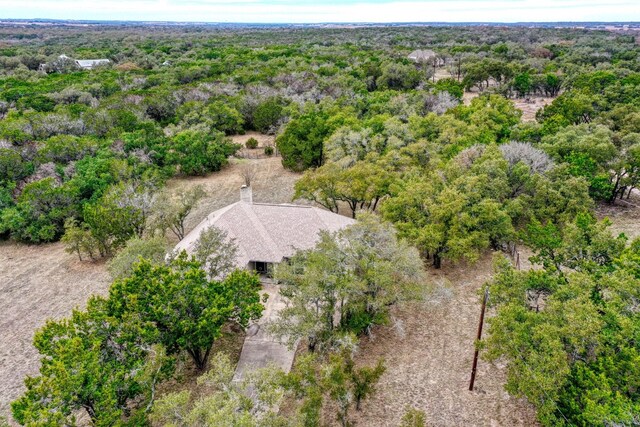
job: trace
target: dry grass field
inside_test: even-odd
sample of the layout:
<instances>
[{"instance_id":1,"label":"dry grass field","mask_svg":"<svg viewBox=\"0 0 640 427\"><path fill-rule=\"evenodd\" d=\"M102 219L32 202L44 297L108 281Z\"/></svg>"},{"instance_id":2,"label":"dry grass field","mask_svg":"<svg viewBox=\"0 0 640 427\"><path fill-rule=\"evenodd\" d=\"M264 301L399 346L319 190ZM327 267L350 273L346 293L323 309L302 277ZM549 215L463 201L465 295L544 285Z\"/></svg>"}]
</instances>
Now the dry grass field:
<instances>
[{"instance_id":1,"label":"dry grass field","mask_svg":"<svg viewBox=\"0 0 640 427\"><path fill-rule=\"evenodd\" d=\"M529 100L520 98L513 99L515 106L522 111L522 122L534 122L536 115L537 111L550 104L556 98L547 97L543 97L533 96L527 99Z\"/></svg>"},{"instance_id":2,"label":"dry grass field","mask_svg":"<svg viewBox=\"0 0 640 427\"><path fill-rule=\"evenodd\" d=\"M227 205L239 201L240 195L240 188L244 182L242 175L245 169L250 169L254 175L251 181L254 202L277 203L291 203L294 191L293 187L296 181L301 175L284 169L281 163L281 158L276 156L260 159L231 159L230 164L221 171L204 177L173 179L168 184L168 189L176 194L195 185L201 185L208 195L191 214L187 221L187 230L193 228L210 213Z\"/></svg>"},{"instance_id":3,"label":"dry grass field","mask_svg":"<svg viewBox=\"0 0 640 427\"><path fill-rule=\"evenodd\" d=\"M631 240L640 237L640 191L635 190L629 200L617 201L615 206L607 205L599 205L597 209L597 214L600 219L607 217L612 223L611 230L615 233L623 233Z\"/></svg>"},{"instance_id":4,"label":"dry grass field","mask_svg":"<svg viewBox=\"0 0 640 427\"><path fill-rule=\"evenodd\" d=\"M429 270L429 281L436 287L426 303L417 303L396 308L392 315L401 326L402 334L395 328L379 328L370 339L363 342L358 358L358 363L372 365L381 357L385 359L387 368L375 395L363 405L362 411L356 414L357 425L371 427L398 426L406 406L425 411L428 427L478 426L536 426L535 411L525 401L511 397L503 389L505 378L504 367L490 364L480 359L474 392L468 391L478 317L480 313L479 292L492 275L492 259L489 253L472 266L444 266L441 271Z\"/></svg>"},{"instance_id":5,"label":"dry grass field","mask_svg":"<svg viewBox=\"0 0 640 427\"><path fill-rule=\"evenodd\" d=\"M61 318L67 316L74 307L82 307L91 294L103 294L107 291L110 280L103 263L80 262L77 257L66 253L62 244L30 245L1 242L0 248L0 415L8 412L10 402L19 396L23 389L23 379L26 375L38 373L38 354L32 343L34 332L50 318Z\"/></svg>"}]
</instances>

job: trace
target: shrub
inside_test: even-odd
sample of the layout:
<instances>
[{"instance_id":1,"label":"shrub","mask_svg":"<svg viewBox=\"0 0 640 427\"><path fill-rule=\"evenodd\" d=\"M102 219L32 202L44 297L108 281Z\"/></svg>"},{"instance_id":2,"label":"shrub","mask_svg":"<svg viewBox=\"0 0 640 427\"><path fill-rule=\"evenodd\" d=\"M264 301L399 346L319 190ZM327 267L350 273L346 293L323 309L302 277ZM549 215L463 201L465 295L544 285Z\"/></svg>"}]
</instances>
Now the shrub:
<instances>
[{"instance_id":1,"label":"shrub","mask_svg":"<svg viewBox=\"0 0 640 427\"><path fill-rule=\"evenodd\" d=\"M274 150L273 146L266 146L264 149L264 154L268 156L272 156L274 154Z\"/></svg>"},{"instance_id":2,"label":"shrub","mask_svg":"<svg viewBox=\"0 0 640 427\"><path fill-rule=\"evenodd\" d=\"M276 126L283 115L283 107L280 100L276 98L270 98L257 105L257 106L253 114L253 127L257 130L264 133L268 132L272 128Z\"/></svg>"},{"instance_id":3,"label":"shrub","mask_svg":"<svg viewBox=\"0 0 640 427\"><path fill-rule=\"evenodd\" d=\"M245 144L246 148L250 149L254 149L258 147L258 141L254 138L252 137L248 139Z\"/></svg>"},{"instance_id":4,"label":"shrub","mask_svg":"<svg viewBox=\"0 0 640 427\"><path fill-rule=\"evenodd\" d=\"M160 265L164 260L167 253L167 247L166 240L161 237L153 237L149 239L143 239L135 237L126 242L125 246L108 264L108 270L114 280L122 279L128 277L132 272L136 263L143 259L147 260L156 265Z\"/></svg>"},{"instance_id":5,"label":"shrub","mask_svg":"<svg viewBox=\"0 0 640 427\"><path fill-rule=\"evenodd\" d=\"M238 146L232 143L220 132L210 135L201 132L189 131L183 131L172 138L172 144L171 149L166 156L166 162L171 165L175 165L179 167L179 173L186 175L205 175L210 172L217 171L227 164L227 158L238 150Z\"/></svg>"}]
</instances>

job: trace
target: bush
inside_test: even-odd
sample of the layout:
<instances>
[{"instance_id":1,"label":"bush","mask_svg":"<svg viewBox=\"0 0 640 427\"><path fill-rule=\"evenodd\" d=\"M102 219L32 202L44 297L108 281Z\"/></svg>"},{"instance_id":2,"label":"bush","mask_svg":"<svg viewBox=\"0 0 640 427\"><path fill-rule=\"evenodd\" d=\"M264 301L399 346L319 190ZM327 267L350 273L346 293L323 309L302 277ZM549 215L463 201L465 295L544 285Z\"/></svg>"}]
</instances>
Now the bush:
<instances>
[{"instance_id":1,"label":"bush","mask_svg":"<svg viewBox=\"0 0 640 427\"><path fill-rule=\"evenodd\" d=\"M258 141L254 138L252 137L248 139L245 144L246 148L250 149L254 149L258 147Z\"/></svg>"},{"instance_id":2,"label":"bush","mask_svg":"<svg viewBox=\"0 0 640 427\"><path fill-rule=\"evenodd\" d=\"M22 241L36 243L53 241L60 237L64 229L64 223L67 218L77 216L79 208L77 197L77 189L69 185L59 185L54 178L49 177L27 184L17 199L16 206L2 210L0 232L10 232L12 237Z\"/></svg>"},{"instance_id":3,"label":"bush","mask_svg":"<svg viewBox=\"0 0 640 427\"><path fill-rule=\"evenodd\" d=\"M283 107L280 100L276 98L270 98L257 105L257 106L253 114L253 127L257 130L264 133L269 132L269 130L276 126L283 115Z\"/></svg>"},{"instance_id":4,"label":"bush","mask_svg":"<svg viewBox=\"0 0 640 427\"><path fill-rule=\"evenodd\" d=\"M268 156L272 156L274 154L274 150L273 146L268 146L264 147L264 154Z\"/></svg>"},{"instance_id":5,"label":"bush","mask_svg":"<svg viewBox=\"0 0 640 427\"><path fill-rule=\"evenodd\" d=\"M122 279L129 276L132 273L134 265L142 259L146 259L156 265L160 265L164 260L167 253L167 244L164 238L159 237L155 237L148 239L142 239L136 237L127 241L125 246L108 264L108 270L114 280Z\"/></svg>"},{"instance_id":6,"label":"bush","mask_svg":"<svg viewBox=\"0 0 640 427\"><path fill-rule=\"evenodd\" d=\"M166 154L166 161L168 164L178 166L180 173L186 175L206 175L207 173L220 170L222 166L226 165L228 157L236 152L239 146L231 143L220 131L211 136L201 132L189 131L183 131L172 138L171 150Z\"/></svg>"}]
</instances>

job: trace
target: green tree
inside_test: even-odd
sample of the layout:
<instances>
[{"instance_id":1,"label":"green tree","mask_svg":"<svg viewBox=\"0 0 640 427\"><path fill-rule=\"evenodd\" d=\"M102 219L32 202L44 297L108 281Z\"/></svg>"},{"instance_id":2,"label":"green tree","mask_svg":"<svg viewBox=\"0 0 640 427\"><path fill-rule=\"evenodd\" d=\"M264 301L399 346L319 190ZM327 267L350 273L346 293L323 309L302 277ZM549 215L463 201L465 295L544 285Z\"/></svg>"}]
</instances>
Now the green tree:
<instances>
[{"instance_id":1,"label":"green tree","mask_svg":"<svg viewBox=\"0 0 640 427\"><path fill-rule=\"evenodd\" d=\"M206 394L193 402L192 392L188 390L166 394L155 402L150 418L154 425L185 427L199 425L218 426L223 425L249 427L293 427L299 425L295 417L286 417L277 414L277 409L285 394L281 379L284 373L273 367L251 372L241 381L233 382L235 368L226 354L218 352L211 362L212 368L197 379L198 385L206 390Z\"/></svg>"},{"instance_id":2,"label":"green tree","mask_svg":"<svg viewBox=\"0 0 640 427\"><path fill-rule=\"evenodd\" d=\"M160 193L154 202L153 215L154 226L161 230L164 233L167 229L172 231L180 241L185 237L185 222L190 213L196 208L199 202L207 195L202 186L199 185L180 192L177 196L164 191Z\"/></svg>"},{"instance_id":3,"label":"green tree","mask_svg":"<svg viewBox=\"0 0 640 427\"><path fill-rule=\"evenodd\" d=\"M323 233L314 249L299 252L291 258L290 262L278 265L273 276L282 284L281 293L289 301L289 305L281 311L279 319L269 325L269 330L292 345L300 338L306 338L309 349L326 351L334 346L342 335L347 332L363 333L374 325L386 322L390 306L400 301L421 297L424 291L422 263L416 251L403 241L397 239L393 227L380 221L370 214L362 214L358 223L334 234Z\"/></svg>"},{"instance_id":4,"label":"green tree","mask_svg":"<svg viewBox=\"0 0 640 427\"><path fill-rule=\"evenodd\" d=\"M61 240L65 245L65 251L69 253L74 253L78 256L80 261L83 261L83 256L87 256L94 261L100 253L100 245L98 240L93 235L88 225L86 224L79 224L75 218L68 218L65 222L64 228L65 230Z\"/></svg>"},{"instance_id":5,"label":"green tree","mask_svg":"<svg viewBox=\"0 0 640 427\"><path fill-rule=\"evenodd\" d=\"M211 226L201 232L193 247L193 257L203 265L210 278L220 279L225 277L233 271L236 265L236 260L238 253L238 248L233 239L229 239L227 233L223 230L217 227Z\"/></svg>"},{"instance_id":6,"label":"green tree","mask_svg":"<svg viewBox=\"0 0 640 427\"><path fill-rule=\"evenodd\" d=\"M283 381L284 387L299 403L298 411L303 425L309 427L320 425L322 411L327 398L331 399L332 403L331 408L336 410L336 417L341 426L350 426L349 413L354 404L359 411L361 403L374 393L376 385L386 370L383 360L379 360L375 366L356 367L353 352L347 346L323 359L313 355L302 356L289 374L284 377Z\"/></svg>"},{"instance_id":7,"label":"green tree","mask_svg":"<svg viewBox=\"0 0 640 427\"><path fill-rule=\"evenodd\" d=\"M556 160L567 162L570 166L570 170L573 175L586 177L590 184L590 191L593 197L611 201L615 199L614 186L611 181L611 167L615 161L618 151L612 140L612 132L604 126L600 125L584 125L571 126L561 130L553 135L544 136L541 147Z\"/></svg>"},{"instance_id":8,"label":"green tree","mask_svg":"<svg viewBox=\"0 0 640 427\"><path fill-rule=\"evenodd\" d=\"M443 259L475 261L482 251L491 247L497 249L503 244L513 241L514 235L513 223L505 204L510 192L507 174L508 164L494 145L485 150L470 168L461 167L453 160L446 173L429 171L423 176L416 177L402 184L397 194L386 200L382 208L383 216L395 224L401 236L416 244L426 258L432 257L434 267L440 268ZM462 161L465 154L461 153L457 160Z\"/></svg>"},{"instance_id":9,"label":"green tree","mask_svg":"<svg viewBox=\"0 0 640 427\"><path fill-rule=\"evenodd\" d=\"M438 80L434 85L436 91L441 92L447 92L459 101L461 101L464 93L464 86L455 79L451 78L444 78Z\"/></svg>"},{"instance_id":10,"label":"green tree","mask_svg":"<svg viewBox=\"0 0 640 427\"><path fill-rule=\"evenodd\" d=\"M145 239L134 237L126 242L125 246L108 262L107 268L111 276L115 281L129 276L133 272L135 265L143 259L155 264L159 264L163 263L168 252L168 246L166 240L160 237L153 237Z\"/></svg>"},{"instance_id":11,"label":"green tree","mask_svg":"<svg viewBox=\"0 0 640 427\"><path fill-rule=\"evenodd\" d=\"M227 158L236 152L239 147L235 144L233 144L220 132L209 135L203 132L191 131L183 131L174 136L171 140L170 148L167 152L165 158L167 164L176 166L179 173L186 175L206 175L207 173L220 170L228 162Z\"/></svg>"},{"instance_id":12,"label":"green tree","mask_svg":"<svg viewBox=\"0 0 640 427\"><path fill-rule=\"evenodd\" d=\"M414 65L389 62L385 64L381 67L381 75L376 80L376 84L379 89L385 89L404 90L413 89L420 83L420 73Z\"/></svg>"},{"instance_id":13,"label":"green tree","mask_svg":"<svg viewBox=\"0 0 640 427\"><path fill-rule=\"evenodd\" d=\"M513 82L513 86L517 93L519 97L523 97L527 95L531 92L533 85L533 81L531 76L528 71L520 74L515 77Z\"/></svg>"},{"instance_id":14,"label":"green tree","mask_svg":"<svg viewBox=\"0 0 640 427\"><path fill-rule=\"evenodd\" d=\"M354 362L352 353L348 350L344 350L340 352L330 355L329 360L324 370L323 386L329 396L337 405L337 419L342 427L347 427L351 425L349 421L349 411L352 405L355 404L356 410L360 410L362 401L369 397L375 390L375 385L386 370L383 360L379 360L375 367L368 367L356 368Z\"/></svg>"},{"instance_id":15,"label":"green tree","mask_svg":"<svg viewBox=\"0 0 640 427\"><path fill-rule=\"evenodd\" d=\"M89 302L86 312L75 310L70 318L59 321L50 321L35 334L34 343L41 355L40 375L25 379L26 393L12 404L13 417L21 424L33 426L76 425L76 411L85 410L94 426L129 425L140 425L139 413L143 414L146 405L152 404L154 385L166 375L168 367L162 348L152 344L156 338L142 327L136 316L128 317L125 322L114 318L107 313L105 300L94 296ZM157 369L146 369L152 365Z\"/></svg>"},{"instance_id":16,"label":"green tree","mask_svg":"<svg viewBox=\"0 0 640 427\"><path fill-rule=\"evenodd\" d=\"M214 129L229 135L243 132L244 119L238 110L220 101L215 101L208 105L206 111L207 119L211 120L211 127Z\"/></svg>"},{"instance_id":17,"label":"green tree","mask_svg":"<svg viewBox=\"0 0 640 427\"><path fill-rule=\"evenodd\" d=\"M128 240L134 236L141 238L147 229L147 223L152 211L154 202L153 197L154 188L152 183L145 182L139 183L125 183L111 187L96 203L86 204L83 210L84 221L92 236L97 242L100 256L113 256L117 250L123 247Z\"/></svg>"},{"instance_id":18,"label":"green tree","mask_svg":"<svg viewBox=\"0 0 640 427\"><path fill-rule=\"evenodd\" d=\"M352 217L356 218L356 212L360 209L375 211L381 199L390 193L389 189L394 179L393 175L387 171L385 167L369 161L360 161L348 168L343 169L333 163L328 163L315 170L309 171L295 184L295 190L294 199L303 198L316 202L334 212L338 212L338 202L345 202L351 210Z\"/></svg>"},{"instance_id":19,"label":"green tree","mask_svg":"<svg viewBox=\"0 0 640 427\"><path fill-rule=\"evenodd\" d=\"M16 150L8 148L0 148L0 183L5 182L18 181L30 174L32 168L30 164L24 161L20 153Z\"/></svg>"},{"instance_id":20,"label":"green tree","mask_svg":"<svg viewBox=\"0 0 640 427\"><path fill-rule=\"evenodd\" d=\"M276 127L283 116L284 112L283 109L282 100L272 97L259 103L256 107L253 113L252 121L254 129L258 130L259 132L266 133L270 131Z\"/></svg>"},{"instance_id":21,"label":"green tree","mask_svg":"<svg viewBox=\"0 0 640 427\"><path fill-rule=\"evenodd\" d=\"M168 351L173 353L183 350L189 354L200 371L205 368L215 340L220 337L222 327L228 322L234 322L245 328L250 321L259 318L264 308L260 301L260 282L256 276L246 271L235 271L223 281L209 281L205 272L199 262L188 260L184 251L168 265L154 265L148 261L144 260L137 264L130 276L114 282L110 290L109 299L110 309L118 319L134 314L152 325L152 329L158 331L160 341L165 345Z\"/></svg>"},{"instance_id":22,"label":"green tree","mask_svg":"<svg viewBox=\"0 0 640 427\"><path fill-rule=\"evenodd\" d=\"M354 121L350 111L341 110L336 106L308 106L300 116L291 119L282 133L277 137L276 142L277 147L282 156L282 161L284 166L295 171L301 171L308 168L321 166L323 161L323 141L332 134L339 127Z\"/></svg>"},{"instance_id":23,"label":"green tree","mask_svg":"<svg viewBox=\"0 0 640 427\"><path fill-rule=\"evenodd\" d=\"M2 227L17 239L34 243L54 241L62 235L66 218L77 216L79 211L77 190L74 186L57 182L55 178L49 177L27 184L17 198L15 206L2 210Z\"/></svg>"},{"instance_id":24,"label":"green tree","mask_svg":"<svg viewBox=\"0 0 640 427\"><path fill-rule=\"evenodd\" d=\"M536 225L532 237L535 255L532 261L542 264L542 269L521 272L514 270L506 259L497 260L497 272L491 284L491 303L498 311L490 320L490 335L486 343L486 357L491 360L502 358L508 361L506 390L511 394L525 397L538 408L538 419L545 425L623 425L633 423L640 403L637 393L640 349L635 338L640 330L640 316L630 305L637 300L640 283L634 273L634 262L628 256L634 248L624 249L625 237L610 235L607 222L597 222L583 215L560 232L552 227Z\"/></svg>"}]
</instances>

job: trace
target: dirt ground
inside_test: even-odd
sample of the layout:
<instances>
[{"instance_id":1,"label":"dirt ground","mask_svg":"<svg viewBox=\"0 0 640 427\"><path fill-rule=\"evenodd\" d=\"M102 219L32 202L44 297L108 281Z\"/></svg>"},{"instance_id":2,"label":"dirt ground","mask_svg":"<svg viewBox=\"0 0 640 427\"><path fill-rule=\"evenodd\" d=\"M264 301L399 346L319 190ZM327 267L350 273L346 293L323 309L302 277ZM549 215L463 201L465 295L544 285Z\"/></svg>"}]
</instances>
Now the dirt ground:
<instances>
[{"instance_id":1,"label":"dirt ground","mask_svg":"<svg viewBox=\"0 0 640 427\"><path fill-rule=\"evenodd\" d=\"M409 305L395 309L393 315L401 328L380 328L374 334L373 339L363 341L358 358L358 364L373 365L380 357L385 358L387 369L374 396L363 405L363 410L354 417L358 426L385 427L397 426L407 406L425 411L429 427L468 426L537 426L534 408L525 401L511 397L504 391L505 373L504 366L491 364L480 359L475 390L469 393L468 388L475 336L480 308L479 293L492 274L492 257L488 254L473 266L444 266L441 271L429 270L430 282L437 286L427 303ZM624 234L631 239L640 237L640 193L636 191L628 201L619 202L614 206L600 204L595 211L600 219L607 217L612 221L611 232ZM521 266L524 270L533 267L527 258L532 255L527 247L519 247Z\"/></svg>"},{"instance_id":2,"label":"dirt ground","mask_svg":"<svg viewBox=\"0 0 640 427\"><path fill-rule=\"evenodd\" d=\"M67 316L74 307L84 305L91 294L102 294L106 292L110 279L102 263L80 262L77 257L66 253L61 243L32 246L7 242L1 242L0 250L0 414L8 414L9 403L20 395L23 390L23 377L36 374L38 369L38 354L32 343L34 332L50 318L59 318Z\"/></svg>"},{"instance_id":3,"label":"dirt ground","mask_svg":"<svg viewBox=\"0 0 640 427\"><path fill-rule=\"evenodd\" d=\"M398 426L406 407L412 407L425 412L428 426L537 426L534 409L523 400L511 397L503 389L505 378L504 368L480 360L474 392L468 391L474 348L474 343L480 308L478 292L490 278L492 271L492 259L490 253L473 266L444 266L441 271L429 270L429 279L436 287L426 303L406 305L395 309L393 315L402 328L381 328L374 332L373 339L363 341L357 363L372 365L382 356L385 360L387 369L373 397L364 403L362 411L354 417L358 426L377 427Z\"/></svg>"},{"instance_id":4,"label":"dirt ground","mask_svg":"<svg viewBox=\"0 0 640 427\"><path fill-rule=\"evenodd\" d=\"M630 240L640 237L640 192L636 189L629 200L616 201L616 205L601 204L596 208L597 216L601 219L605 217L610 219L612 223L611 230L615 233L624 233Z\"/></svg>"},{"instance_id":5,"label":"dirt ground","mask_svg":"<svg viewBox=\"0 0 640 427\"><path fill-rule=\"evenodd\" d=\"M274 156L260 159L231 159L230 164L221 171L204 177L173 179L168 184L168 188L174 192L179 192L196 185L202 185L207 194L206 198L191 214L187 221L187 229L192 229L211 212L238 201L240 197L240 187L245 183L242 174L247 168L254 173L251 182L254 202L283 203L288 203L292 202L294 182L302 175L283 169L280 157Z\"/></svg>"},{"instance_id":6,"label":"dirt ground","mask_svg":"<svg viewBox=\"0 0 640 427\"><path fill-rule=\"evenodd\" d=\"M475 392L467 390L473 352L473 345L479 312L478 292L491 275L491 258L488 254L474 266L446 266L440 271L430 270L430 282L438 285L429 303L415 304L397 309L393 314L403 328L383 328L376 331L372 339L364 342L357 362L370 365L380 357L386 358L387 370L376 393L355 418L359 426L397 426L406 405L425 411L430 426L536 426L534 410L525 402L509 396L503 389L504 368L480 361ZM72 308L83 305L91 294L106 292L110 280L102 263L79 262L75 256L65 253L61 243L33 246L4 242L0 246L0 414L7 414L10 401L20 396L24 375L37 373L38 363L37 353L31 344L34 331L48 319L67 316ZM255 202L289 203L293 194L293 185L300 175L283 169L279 157L261 159L232 159L229 166L220 172L204 177L171 180L167 186L176 193L194 185L202 185L209 195L188 219L187 229L193 227L209 213L239 199L239 188L244 183L241 173L247 167L255 170L252 184ZM629 202L616 207L600 206L597 214L611 218L614 232L624 232L630 237L640 236L640 195L634 194ZM527 267L523 248L523 268Z\"/></svg>"},{"instance_id":7,"label":"dirt ground","mask_svg":"<svg viewBox=\"0 0 640 427\"><path fill-rule=\"evenodd\" d=\"M527 99L518 98L513 100L516 107L522 111L522 122L531 122L535 121L537 111L548 105L553 102L555 98L545 97L531 97Z\"/></svg>"}]
</instances>

